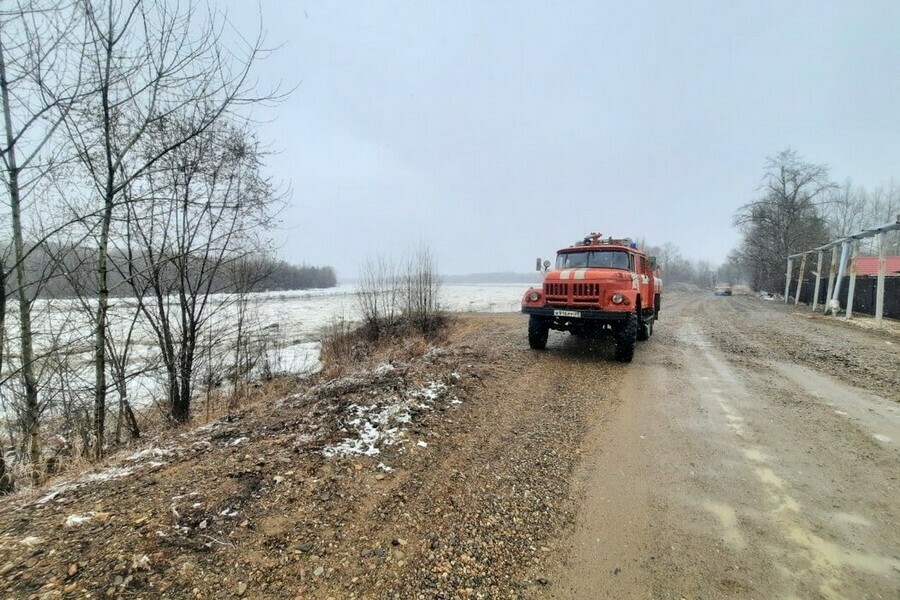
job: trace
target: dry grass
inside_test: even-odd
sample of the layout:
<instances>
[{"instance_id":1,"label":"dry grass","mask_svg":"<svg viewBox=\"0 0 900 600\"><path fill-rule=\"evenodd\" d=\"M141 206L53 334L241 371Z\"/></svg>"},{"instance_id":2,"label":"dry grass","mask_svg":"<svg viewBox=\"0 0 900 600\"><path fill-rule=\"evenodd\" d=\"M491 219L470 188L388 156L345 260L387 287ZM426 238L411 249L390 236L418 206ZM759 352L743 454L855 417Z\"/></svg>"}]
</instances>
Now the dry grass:
<instances>
[{"instance_id":1,"label":"dry grass","mask_svg":"<svg viewBox=\"0 0 900 600\"><path fill-rule=\"evenodd\" d=\"M274 402L296 392L303 384L297 376L283 376L249 385L238 393L224 390L215 391L207 396L195 398L192 404L192 417L190 422L174 427L162 407L154 405L135 410L135 416L141 429L141 438L129 439L126 431L123 431L123 442L110 444L105 453L107 458L133 452L136 448L145 446L150 443L160 445L186 431L226 417L237 412L254 411L272 406ZM70 479L75 475L98 467L102 464L91 459L89 453L81 451L76 447L68 446L56 453L50 465L45 465L45 475L43 483L37 488L30 487L30 479L26 476L31 464L17 463L13 466L7 465L8 471L14 480L17 495L26 503L37 498L36 494L50 485ZM62 447L65 440L55 435L54 440L58 439Z\"/></svg>"},{"instance_id":2,"label":"dry grass","mask_svg":"<svg viewBox=\"0 0 900 600\"><path fill-rule=\"evenodd\" d=\"M356 325L342 320L333 322L322 331L321 348L322 376L326 378L338 377L350 371L376 364L388 363L422 356L437 343L443 341L450 323L449 317L441 315L432 317L430 327L424 331L420 324L402 319L388 324L382 323L376 328L365 325Z\"/></svg>"}]
</instances>

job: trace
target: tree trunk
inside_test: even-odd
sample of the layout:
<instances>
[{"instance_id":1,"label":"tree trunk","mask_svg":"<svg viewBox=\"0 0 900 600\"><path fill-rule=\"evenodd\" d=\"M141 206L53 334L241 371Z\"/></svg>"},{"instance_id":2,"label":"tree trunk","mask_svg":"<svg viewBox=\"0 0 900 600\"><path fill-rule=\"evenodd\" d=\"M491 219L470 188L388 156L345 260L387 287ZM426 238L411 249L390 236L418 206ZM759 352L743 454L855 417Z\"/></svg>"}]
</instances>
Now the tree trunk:
<instances>
[{"instance_id":1,"label":"tree trunk","mask_svg":"<svg viewBox=\"0 0 900 600\"><path fill-rule=\"evenodd\" d=\"M117 442L121 442L121 429L126 425L132 439L138 439L140 436L140 430L134 414L127 397L127 392L124 377L120 377L117 381L116 386L118 391L119 401L119 407L117 421L117 429L116 434Z\"/></svg>"},{"instance_id":2,"label":"tree trunk","mask_svg":"<svg viewBox=\"0 0 900 600\"><path fill-rule=\"evenodd\" d=\"M6 264L0 257L0 373L3 373L4 358L4 347L6 318L7 302L7 281Z\"/></svg>"},{"instance_id":3,"label":"tree trunk","mask_svg":"<svg viewBox=\"0 0 900 600\"><path fill-rule=\"evenodd\" d=\"M109 295L107 279L108 275L108 245L109 231L112 214L112 202L108 199L104 210L98 254L96 275L97 279L98 301L95 326L95 366L94 425L95 447L92 456L97 460L102 459L105 430L106 402L106 358L108 301Z\"/></svg>"},{"instance_id":4,"label":"tree trunk","mask_svg":"<svg viewBox=\"0 0 900 600\"><path fill-rule=\"evenodd\" d=\"M112 19L110 15L110 26L109 35L105 42L105 59L104 72L100 89L101 95L105 168L104 197L104 209L102 215L100 238L98 242L98 249L96 271L98 300L95 325L95 349L94 432L95 440L94 457L97 461L102 458L105 432L106 400L106 370L107 322L109 295L108 284L108 258L109 236L114 204L116 198L115 183L115 170L113 152L113 119L110 102L110 85L114 38L112 28ZM112 4L107 8L112 15Z\"/></svg>"},{"instance_id":5,"label":"tree trunk","mask_svg":"<svg viewBox=\"0 0 900 600\"><path fill-rule=\"evenodd\" d=\"M0 44L0 97L3 107L7 150L6 155L9 194L13 235L15 268L20 325L22 376L25 398L25 426L31 463L31 479L36 485L42 479L41 459L40 422L37 382L34 369L34 356L31 320L31 304L27 296L27 277L25 265L25 253L21 217L21 203L19 179L19 173L10 107L10 100L5 61L2 44Z\"/></svg>"},{"instance_id":6,"label":"tree trunk","mask_svg":"<svg viewBox=\"0 0 900 600\"><path fill-rule=\"evenodd\" d=\"M136 439L140 438L140 430L131 406L126 397L123 400L125 412L125 417L132 439Z\"/></svg>"},{"instance_id":7,"label":"tree trunk","mask_svg":"<svg viewBox=\"0 0 900 600\"><path fill-rule=\"evenodd\" d=\"M192 391L192 375L194 354L193 349L193 342L187 340L183 343L179 365L179 378L180 382L179 401L177 405L173 406L173 417L176 422L180 423L184 423L188 421L190 417L190 403Z\"/></svg>"},{"instance_id":8,"label":"tree trunk","mask_svg":"<svg viewBox=\"0 0 900 600\"><path fill-rule=\"evenodd\" d=\"M12 477L6 470L5 459L2 452L2 448L0 448L0 495L6 495L14 491L14 483Z\"/></svg>"}]
</instances>

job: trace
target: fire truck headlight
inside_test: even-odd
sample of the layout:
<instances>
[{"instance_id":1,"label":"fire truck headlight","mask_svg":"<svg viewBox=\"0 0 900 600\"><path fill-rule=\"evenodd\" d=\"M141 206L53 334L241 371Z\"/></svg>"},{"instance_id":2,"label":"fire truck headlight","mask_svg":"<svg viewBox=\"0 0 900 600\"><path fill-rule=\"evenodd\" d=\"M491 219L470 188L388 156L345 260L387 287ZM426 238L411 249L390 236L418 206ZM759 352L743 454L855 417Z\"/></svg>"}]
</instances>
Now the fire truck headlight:
<instances>
[{"instance_id":1,"label":"fire truck headlight","mask_svg":"<svg viewBox=\"0 0 900 600\"><path fill-rule=\"evenodd\" d=\"M533 302L537 302L540 298L540 293L536 291L532 291L528 296L529 301Z\"/></svg>"},{"instance_id":2,"label":"fire truck headlight","mask_svg":"<svg viewBox=\"0 0 900 600\"><path fill-rule=\"evenodd\" d=\"M615 304L621 304L624 300L624 298L622 294L618 293L614 293L611 298L611 301Z\"/></svg>"}]
</instances>

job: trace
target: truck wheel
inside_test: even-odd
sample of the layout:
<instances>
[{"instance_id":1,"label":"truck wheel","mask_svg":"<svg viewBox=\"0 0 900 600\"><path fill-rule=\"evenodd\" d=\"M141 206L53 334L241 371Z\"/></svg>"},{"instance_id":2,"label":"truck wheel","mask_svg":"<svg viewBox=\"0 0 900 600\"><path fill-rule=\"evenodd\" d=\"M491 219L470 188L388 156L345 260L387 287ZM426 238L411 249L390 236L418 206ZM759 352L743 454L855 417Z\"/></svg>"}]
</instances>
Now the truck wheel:
<instances>
[{"instance_id":1,"label":"truck wheel","mask_svg":"<svg viewBox=\"0 0 900 600\"><path fill-rule=\"evenodd\" d=\"M529 344L532 349L541 350L545 349L549 334L550 324L548 320L536 315L531 315L528 328L528 336Z\"/></svg>"},{"instance_id":2,"label":"truck wheel","mask_svg":"<svg viewBox=\"0 0 900 600\"><path fill-rule=\"evenodd\" d=\"M637 335L637 339L640 341L644 341L648 340L651 336L653 331L653 326L654 320L650 318L640 324Z\"/></svg>"},{"instance_id":3,"label":"truck wheel","mask_svg":"<svg viewBox=\"0 0 900 600\"><path fill-rule=\"evenodd\" d=\"M639 326L637 315L634 313L630 313L615 335L616 345L615 358L621 362L631 362L633 357Z\"/></svg>"}]
</instances>

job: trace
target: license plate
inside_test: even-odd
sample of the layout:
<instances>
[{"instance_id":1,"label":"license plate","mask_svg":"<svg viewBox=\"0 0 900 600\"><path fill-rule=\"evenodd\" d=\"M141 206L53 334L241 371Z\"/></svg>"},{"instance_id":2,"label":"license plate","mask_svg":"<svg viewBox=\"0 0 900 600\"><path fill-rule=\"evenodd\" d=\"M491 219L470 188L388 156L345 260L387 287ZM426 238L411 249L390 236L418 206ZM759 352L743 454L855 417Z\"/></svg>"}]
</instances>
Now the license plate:
<instances>
[{"instance_id":1,"label":"license plate","mask_svg":"<svg viewBox=\"0 0 900 600\"><path fill-rule=\"evenodd\" d=\"M559 310L554 310L552 314L556 317L563 317L580 318L581 314L577 311Z\"/></svg>"}]
</instances>

